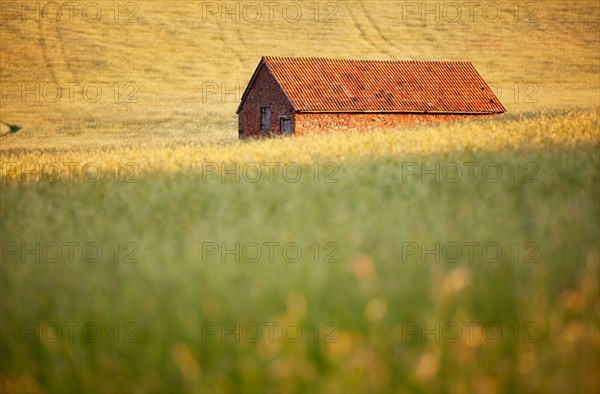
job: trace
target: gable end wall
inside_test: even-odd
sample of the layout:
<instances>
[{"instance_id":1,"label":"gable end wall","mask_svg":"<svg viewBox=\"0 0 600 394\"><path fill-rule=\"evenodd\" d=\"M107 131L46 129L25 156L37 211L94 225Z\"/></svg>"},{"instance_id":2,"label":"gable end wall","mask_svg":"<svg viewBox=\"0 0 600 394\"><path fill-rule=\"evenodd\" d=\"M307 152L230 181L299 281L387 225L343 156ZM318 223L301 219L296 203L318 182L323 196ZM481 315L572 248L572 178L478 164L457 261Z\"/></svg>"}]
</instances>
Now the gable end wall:
<instances>
[{"instance_id":1,"label":"gable end wall","mask_svg":"<svg viewBox=\"0 0 600 394\"><path fill-rule=\"evenodd\" d=\"M249 91L240 111L238 115L238 128L239 136L243 138L262 135L260 128L261 118L260 107L265 106L271 106L271 134L281 134L279 116L293 116L293 107L285 95L277 82L268 70L266 64L261 68L252 86ZM294 123L292 118L292 128Z\"/></svg>"}]
</instances>

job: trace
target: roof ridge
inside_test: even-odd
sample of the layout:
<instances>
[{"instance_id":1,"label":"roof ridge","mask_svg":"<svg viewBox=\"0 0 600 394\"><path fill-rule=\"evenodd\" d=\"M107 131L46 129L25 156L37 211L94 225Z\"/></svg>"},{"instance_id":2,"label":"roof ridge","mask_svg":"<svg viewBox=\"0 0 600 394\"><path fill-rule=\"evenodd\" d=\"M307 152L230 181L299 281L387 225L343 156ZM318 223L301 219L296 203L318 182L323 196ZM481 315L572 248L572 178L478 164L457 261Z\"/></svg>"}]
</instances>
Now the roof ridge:
<instances>
[{"instance_id":1,"label":"roof ridge","mask_svg":"<svg viewBox=\"0 0 600 394\"><path fill-rule=\"evenodd\" d=\"M387 62L394 63L456 63L470 64L473 62L466 60L415 60L373 59L359 59L337 58L320 57L304 56L281 56L263 55L261 59L272 60L303 60L307 61L320 60L330 61L349 62L379 62L383 63Z\"/></svg>"}]
</instances>

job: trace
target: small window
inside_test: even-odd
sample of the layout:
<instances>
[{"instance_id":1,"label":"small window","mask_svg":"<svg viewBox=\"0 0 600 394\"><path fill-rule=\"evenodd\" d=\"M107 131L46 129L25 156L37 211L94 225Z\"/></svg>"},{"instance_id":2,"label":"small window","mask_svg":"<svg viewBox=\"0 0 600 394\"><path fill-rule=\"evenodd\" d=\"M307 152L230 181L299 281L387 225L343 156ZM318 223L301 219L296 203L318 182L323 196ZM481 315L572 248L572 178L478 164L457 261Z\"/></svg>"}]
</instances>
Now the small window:
<instances>
[{"instance_id":1,"label":"small window","mask_svg":"<svg viewBox=\"0 0 600 394\"><path fill-rule=\"evenodd\" d=\"M291 117L287 116L283 117L280 117L280 128L283 135L288 135L293 134L292 127L292 121Z\"/></svg>"},{"instance_id":2,"label":"small window","mask_svg":"<svg viewBox=\"0 0 600 394\"><path fill-rule=\"evenodd\" d=\"M271 128L271 107L267 106L263 106L265 107L260 107L261 117L261 131L269 131Z\"/></svg>"}]
</instances>

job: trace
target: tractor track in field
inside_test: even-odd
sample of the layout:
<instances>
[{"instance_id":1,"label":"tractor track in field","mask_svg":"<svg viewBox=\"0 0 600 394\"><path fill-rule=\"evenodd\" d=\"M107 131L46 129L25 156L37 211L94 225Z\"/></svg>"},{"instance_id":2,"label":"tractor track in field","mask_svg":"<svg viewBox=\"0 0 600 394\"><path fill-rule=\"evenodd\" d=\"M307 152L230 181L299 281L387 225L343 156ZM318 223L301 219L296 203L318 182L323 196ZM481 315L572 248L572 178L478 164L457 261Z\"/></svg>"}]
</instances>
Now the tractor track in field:
<instances>
[{"instance_id":1,"label":"tractor track in field","mask_svg":"<svg viewBox=\"0 0 600 394\"><path fill-rule=\"evenodd\" d=\"M369 22L377 33L380 38L388 45L396 51L400 53L405 53L408 51L401 51L396 44L385 36L382 30L376 23L374 19L369 12L366 6L364 1L360 1L360 6L366 17ZM414 60L414 56L412 54L408 53L410 60ZM390 53L390 57L394 58Z\"/></svg>"},{"instance_id":2,"label":"tractor track in field","mask_svg":"<svg viewBox=\"0 0 600 394\"><path fill-rule=\"evenodd\" d=\"M37 22L39 36L38 41L42 51L42 56L44 60L45 69L46 68L50 74L52 82L58 85L58 79L53 66L49 58L48 53L48 47L46 43L46 39L43 31L41 19Z\"/></svg>"},{"instance_id":3,"label":"tractor track in field","mask_svg":"<svg viewBox=\"0 0 600 394\"><path fill-rule=\"evenodd\" d=\"M54 38L58 45L51 48L47 42L47 37L49 37L48 30L43 27L41 20L38 23L38 28L39 36L38 41L42 51L42 56L44 60L44 64L48 71L52 79L53 83L59 85L61 78L59 78L59 72L68 72L68 77L64 80L72 80L74 75L66 53L64 39L58 24L55 24L53 31ZM62 59L64 64L63 71L54 59Z\"/></svg>"},{"instance_id":4,"label":"tractor track in field","mask_svg":"<svg viewBox=\"0 0 600 394\"><path fill-rule=\"evenodd\" d=\"M244 62L242 57L239 51L235 49L235 47L228 44L227 41L225 34L226 33L223 26L219 23L220 36L220 40L221 40L226 51L231 52L235 57L238 62L243 66ZM240 31L238 26L235 30L236 35L241 35Z\"/></svg>"},{"instance_id":5,"label":"tractor track in field","mask_svg":"<svg viewBox=\"0 0 600 394\"><path fill-rule=\"evenodd\" d=\"M65 50L65 42L63 37L62 32L57 23L55 26L56 36L60 44L60 49L65 65L71 77L72 78L74 74L70 63L68 60L68 58L67 54Z\"/></svg>"},{"instance_id":6,"label":"tractor track in field","mask_svg":"<svg viewBox=\"0 0 600 394\"><path fill-rule=\"evenodd\" d=\"M245 47L246 45L246 43L243 37L244 37L238 24L236 27L236 35L238 39L242 45L242 47Z\"/></svg>"},{"instance_id":7,"label":"tractor track in field","mask_svg":"<svg viewBox=\"0 0 600 394\"><path fill-rule=\"evenodd\" d=\"M389 57L393 59L393 55L385 48L377 44L377 42L369 37L365 29L358 20L351 9L351 7L347 7L348 12L352 20L355 27L366 42L376 50L385 53ZM366 11L363 7L363 12L367 13Z\"/></svg>"}]
</instances>

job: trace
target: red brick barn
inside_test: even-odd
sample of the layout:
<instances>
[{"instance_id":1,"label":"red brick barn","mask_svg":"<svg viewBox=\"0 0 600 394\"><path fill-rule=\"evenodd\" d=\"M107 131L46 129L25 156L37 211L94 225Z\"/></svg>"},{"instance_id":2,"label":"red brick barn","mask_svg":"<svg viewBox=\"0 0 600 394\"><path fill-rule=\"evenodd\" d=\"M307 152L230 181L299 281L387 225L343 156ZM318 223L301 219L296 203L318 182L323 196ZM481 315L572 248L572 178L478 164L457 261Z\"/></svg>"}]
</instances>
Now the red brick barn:
<instances>
[{"instance_id":1,"label":"red brick barn","mask_svg":"<svg viewBox=\"0 0 600 394\"><path fill-rule=\"evenodd\" d=\"M307 134L312 132L342 129L366 129L378 127L408 126L460 119L492 116L506 111L495 95L470 62L442 61L391 61L345 60L317 58L263 57L246 88L237 111L240 138L265 135Z\"/></svg>"}]
</instances>

